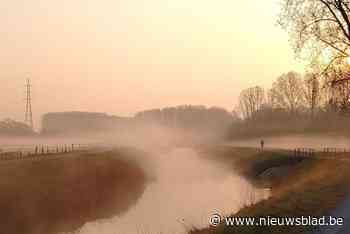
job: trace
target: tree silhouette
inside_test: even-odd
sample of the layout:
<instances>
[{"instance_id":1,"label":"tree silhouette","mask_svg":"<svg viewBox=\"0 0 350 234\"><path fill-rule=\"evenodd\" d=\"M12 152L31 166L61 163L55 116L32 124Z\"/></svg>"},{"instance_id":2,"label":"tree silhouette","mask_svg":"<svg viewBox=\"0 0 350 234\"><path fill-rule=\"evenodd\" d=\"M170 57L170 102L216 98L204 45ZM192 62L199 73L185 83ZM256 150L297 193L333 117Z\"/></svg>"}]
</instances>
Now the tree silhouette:
<instances>
[{"instance_id":1,"label":"tree silhouette","mask_svg":"<svg viewBox=\"0 0 350 234\"><path fill-rule=\"evenodd\" d=\"M279 16L278 23L285 29L289 31L291 40L295 51L298 55L306 54L308 56L312 63L323 63L327 65L323 68L326 70L337 60L343 60L349 56L350 36L350 21L349 17L350 11L350 1L346 0L281 0L282 8Z\"/></svg>"}]
</instances>

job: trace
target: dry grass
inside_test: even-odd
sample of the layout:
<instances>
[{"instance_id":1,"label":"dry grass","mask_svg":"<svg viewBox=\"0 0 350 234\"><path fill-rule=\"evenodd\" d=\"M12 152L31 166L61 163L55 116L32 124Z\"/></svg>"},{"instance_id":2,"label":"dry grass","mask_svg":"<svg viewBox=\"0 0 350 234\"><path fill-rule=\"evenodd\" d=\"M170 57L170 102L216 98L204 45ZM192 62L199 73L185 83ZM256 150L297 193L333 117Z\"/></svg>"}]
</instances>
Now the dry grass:
<instances>
[{"instance_id":1,"label":"dry grass","mask_svg":"<svg viewBox=\"0 0 350 234\"><path fill-rule=\"evenodd\" d=\"M292 152L285 150L268 150L262 151L258 149L245 147L211 147L203 149L201 154L207 155L208 159L220 164L248 179L252 183L257 186L268 187L276 187L284 180L288 173L290 168L300 163L305 158L297 158L292 156ZM268 177L261 177L262 173L271 168L280 168L282 167L286 167L282 175Z\"/></svg>"},{"instance_id":2,"label":"dry grass","mask_svg":"<svg viewBox=\"0 0 350 234\"><path fill-rule=\"evenodd\" d=\"M217 154L217 157L223 157L227 162L231 161L240 162L234 166L241 165L241 172L256 182L263 183L272 185L273 191L271 198L251 207L246 207L233 216L247 216L260 217L265 216L278 217L315 216L326 215L338 205L346 198L350 191L348 184L350 177L350 161L346 160L328 159L315 158L302 160L297 163L293 163L289 170L281 177L277 178L261 178L258 175L262 168L266 168L270 161L273 167L277 166L277 161L282 162L287 162L285 158L286 156L282 151L278 157L278 152L255 153L248 149L239 149L240 152L245 151L249 153L245 156L241 156L236 159L230 159L237 150L231 149L231 152L226 150L224 154ZM194 234L207 234L211 233L220 234L231 234L235 233L239 234L262 233L304 233L309 231L309 227L296 226L253 227L244 226L228 227L222 225L217 228L213 229L194 230L189 233Z\"/></svg>"},{"instance_id":3,"label":"dry grass","mask_svg":"<svg viewBox=\"0 0 350 234\"><path fill-rule=\"evenodd\" d=\"M0 164L0 223L1 233L12 234L47 234L73 230L78 228L86 222L119 214L127 210L135 202L143 192L145 184L145 175L138 165L123 158L120 151L100 153L87 153L75 157L36 161L21 161L4 163Z\"/></svg>"}]
</instances>

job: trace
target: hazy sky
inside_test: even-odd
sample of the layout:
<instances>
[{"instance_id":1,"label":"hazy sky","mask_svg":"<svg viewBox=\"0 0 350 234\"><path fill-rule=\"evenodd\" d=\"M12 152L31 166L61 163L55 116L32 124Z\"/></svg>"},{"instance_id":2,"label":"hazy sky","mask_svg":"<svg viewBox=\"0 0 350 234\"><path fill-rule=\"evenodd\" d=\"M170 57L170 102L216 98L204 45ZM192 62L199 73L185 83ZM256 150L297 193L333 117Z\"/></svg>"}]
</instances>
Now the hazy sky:
<instances>
[{"instance_id":1,"label":"hazy sky","mask_svg":"<svg viewBox=\"0 0 350 234\"><path fill-rule=\"evenodd\" d=\"M13 0L5 0L0 3L0 83L1 88L0 111L0 118L10 117L23 121L24 109L24 83L26 78L31 78L33 85L33 108L35 120L37 124L44 112L76 110L106 112L119 115L131 115L143 109L184 104L200 104L220 106L232 110L240 90L253 85L268 87L279 74L291 70L302 71L302 66L295 60L288 41L288 35L276 25L278 10L278 0L252 0L248 1L226 0L39 0L33 1Z\"/></svg>"}]
</instances>

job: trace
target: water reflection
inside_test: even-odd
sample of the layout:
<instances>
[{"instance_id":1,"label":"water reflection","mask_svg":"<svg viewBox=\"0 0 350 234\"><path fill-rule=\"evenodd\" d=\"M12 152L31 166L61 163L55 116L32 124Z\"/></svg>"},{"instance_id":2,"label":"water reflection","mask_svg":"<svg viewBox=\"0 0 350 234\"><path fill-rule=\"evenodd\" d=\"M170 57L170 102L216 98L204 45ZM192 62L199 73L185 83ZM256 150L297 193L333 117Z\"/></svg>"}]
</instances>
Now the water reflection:
<instances>
[{"instance_id":1,"label":"water reflection","mask_svg":"<svg viewBox=\"0 0 350 234\"><path fill-rule=\"evenodd\" d=\"M155 163L156 180L148 185L144 193L136 205L122 216L88 223L76 233L87 234L93 234L97 233L106 234L141 234L145 233L149 234L162 233L180 234L184 233L192 227L207 227L210 214L218 212L222 214L227 215L242 208L242 206L254 203L268 196L267 190L257 190L250 185L247 181L209 162L200 159L194 150L187 148L177 148L166 154L156 154L152 156Z\"/></svg>"}]
</instances>

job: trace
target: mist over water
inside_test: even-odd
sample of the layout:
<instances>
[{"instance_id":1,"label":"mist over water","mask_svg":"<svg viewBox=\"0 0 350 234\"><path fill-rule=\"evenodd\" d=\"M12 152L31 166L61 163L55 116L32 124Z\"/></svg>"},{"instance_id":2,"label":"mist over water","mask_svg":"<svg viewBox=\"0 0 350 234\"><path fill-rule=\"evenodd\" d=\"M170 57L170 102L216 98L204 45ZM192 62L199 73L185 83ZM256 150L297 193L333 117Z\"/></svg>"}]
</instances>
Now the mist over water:
<instances>
[{"instance_id":1,"label":"mist over water","mask_svg":"<svg viewBox=\"0 0 350 234\"><path fill-rule=\"evenodd\" d=\"M134 205L121 215L106 219L88 222L73 234L157 234L161 233L178 234L186 234L192 227L200 228L207 227L210 215L216 213L227 215L234 213L246 205L253 204L269 196L269 191L256 189L247 181L233 172L231 168L222 167L219 163L214 163L201 156L195 149L202 143L209 144L214 142L215 136L200 137L196 134L157 126L148 126L142 129L139 128L123 134L117 133L81 137L43 138L33 140L17 139L16 144L26 145L45 144L68 144L74 142L91 143L98 146L111 147L129 147L142 150L146 154L135 157L130 155L131 159L137 161L147 174L150 180L144 192ZM350 142L348 138L337 136L302 136L295 135L279 137L261 137L266 141L266 147L290 149L300 147L310 147L315 148L330 147L349 148ZM241 146L258 147L260 138L231 142L227 143L234 146ZM12 143L8 141L2 141L2 144Z\"/></svg>"},{"instance_id":2,"label":"mist over water","mask_svg":"<svg viewBox=\"0 0 350 234\"><path fill-rule=\"evenodd\" d=\"M320 135L300 135L294 134L296 135L289 135L274 137L262 137L254 139L245 140L229 142L228 144L233 146L256 147L260 147L260 140L264 139L266 147L271 148L287 149L304 148L312 148L316 149L331 148L339 148L350 149L350 138L339 135L324 135L326 134Z\"/></svg>"},{"instance_id":3,"label":"mist over water","mask_svg":"<svg viewBox=\"0 0 350 234\"><path fill-rule=\"evenodd\" d=\"M173 148L166 152L152 154L150 157L154 164L155 180L149 184L144 193L135 206L122 216L88 223L76 232L82 234L91 234L96 233L107 234L116 233L120 234L161 233L185 233L192 227L204 227L208 226L208 220L210 215L217 212L227 215L241 208L242 206L254 203L269 195L264 191L257 190L246 181L226 170L201 159L200 159L195 150L188 148Z\"/></svg>"},{"instance_id":4,"label":"mist over water","mask_svg":"<svg viewBox=\"0 0 350 234\"><path fill-rule=\"evenodd\" d=\"M186 234L192 227L200 228L207 227L210 215L216 213L227 215L234 213L244 206L253 204L269 196L269 191L257 189L242 177L235 175L231 168L225 167L201 157L200 151L194 150L201 144L219 143L212 140L216 137L209 136L201 137L189 131L182 131L156 126L148 126L143 129L138 129L122 134L118 133L82 138L58 138L46 139L46 143L59 144L73 142L86 142L86 138L95 145L107 147L130 147L144 151L145 155L129 156L133 160L137 161L144 170L150 179L144 192L134 205L121 215L106 219L88 222L73 234L157 234L161 233L178 234ZM239 146L258 147L261 138L265 140L266 146L270 148L276 148L291 149L300 147L321 148L326 147L349 148L350 142L349 138L338 136L304 136L293 135L277 137L263 137L226 143L233 146ZM41 139L36 141L17 141L25 144L35 144L43 141Z\"/></svg>"}]
</instances>

